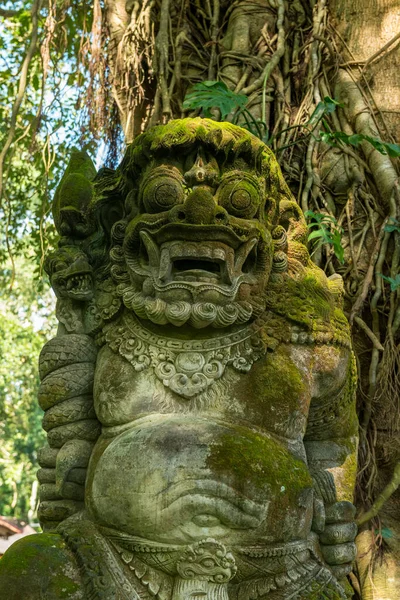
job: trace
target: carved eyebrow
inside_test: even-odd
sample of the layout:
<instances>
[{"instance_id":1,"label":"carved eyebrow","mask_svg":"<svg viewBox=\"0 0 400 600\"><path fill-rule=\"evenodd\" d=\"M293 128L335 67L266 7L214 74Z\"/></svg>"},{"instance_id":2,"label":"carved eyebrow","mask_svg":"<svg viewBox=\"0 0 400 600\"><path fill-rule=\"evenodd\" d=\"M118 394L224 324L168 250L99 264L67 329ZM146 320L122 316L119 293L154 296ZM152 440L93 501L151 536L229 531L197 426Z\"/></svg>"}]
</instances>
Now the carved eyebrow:
<instances>
[{"instance_id":1,"label":"carved eyebrow","mask_svg":"<svg viewBox=\"0 0 400 600\"><path fill-rule=\"evenodd\" d=\"M161 174L166 176L170 174L175 177L178 175L183 178L183 172L179 170L177 166L166 163L162 163L164 164L154 166L144 173L143 176L142 182L146 181L150 178L158 175L157 170Z\"/></svg>"},{"instance_id":2,"label":"carved eyebrow","mask_svg":"<svg viewBox=\"0 0 400 600\"><path fill-rule=\"evenodd\" d=\"M251 183L254 183L255 187L262 189L262 185L260 183L260 178L247 171L240 170L233 168L232 170L226 171L221 175L219 184L221 185L226 180L233 179L233 175L237 176L238 182L239 184L241 180L248 181Z\"/></svg>"},{"instance_id":3,"label":"carved eyebrow","mask_svg":"<svg viewBox=\"0 0 400 600\"><path fill-rule=\"evenodd\" d=\"M183 173L174 165L165 163L163 164L154 166L145 172L142 176L140 183L141 189L143 186L149 179L154 177L159 174L167 176L170 175L178 179L182 179L182 183L184 180Z\"/></svg>"}]
</instances>

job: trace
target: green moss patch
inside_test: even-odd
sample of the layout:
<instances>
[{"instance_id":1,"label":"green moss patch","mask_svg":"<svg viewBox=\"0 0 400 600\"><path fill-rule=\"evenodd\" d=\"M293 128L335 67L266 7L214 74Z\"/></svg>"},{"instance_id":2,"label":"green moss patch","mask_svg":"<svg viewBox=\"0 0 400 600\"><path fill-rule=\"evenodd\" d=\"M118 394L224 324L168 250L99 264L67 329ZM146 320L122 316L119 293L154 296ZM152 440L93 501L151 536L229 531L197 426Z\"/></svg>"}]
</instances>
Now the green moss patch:
<instances>
[{"instance_id":1,"label":"green moss patch","mask_svg":"<svg viewBox=\"0 0 400 600\"><path fill-rule=\"evenodd\" d=\"M293 502L303 489L312 486L312 480L304 463L296 458L286 449L281 446L276 440L251 431L246 428L238 426L230 433L221 435L211 447L207 461L207 465L213 472L219 475L234 475L235 479L243 483L244 489L247 484L261 491L268 491L273 496L282 496L287 494Z\"/></svg>"},{"instance_id":2,"label":"green moss patch","mask_svg":"<svg viewBox=\"0 0 400 600\"><path fill-rule=\"evenodd\" d=\"M39 600L39 598L46 598L46 600L80 600L83 596L81 589L81 584L77 569L69 550L65 546L61 536L54 534L40 534L26 537L13 544L0 561L0 598L7 598L7 600Z\"/></svg>"}]
</instances>

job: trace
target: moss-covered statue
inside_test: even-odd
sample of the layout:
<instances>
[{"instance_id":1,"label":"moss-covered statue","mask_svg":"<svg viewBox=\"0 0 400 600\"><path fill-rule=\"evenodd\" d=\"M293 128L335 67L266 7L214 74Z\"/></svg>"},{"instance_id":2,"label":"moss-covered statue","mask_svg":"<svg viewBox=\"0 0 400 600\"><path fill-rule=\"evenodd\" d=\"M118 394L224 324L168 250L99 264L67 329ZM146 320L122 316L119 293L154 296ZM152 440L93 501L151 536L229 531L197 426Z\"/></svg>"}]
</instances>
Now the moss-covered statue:
<instances>
[{"instance_id":1,"label":"moss-covered statue","mask_svg":"<svg viewBox=\"0 0 400 600\"><path fill-rule=\"evenodd\" d=\"M341 309L342 290L340 277L329 278L311 262L305 245L306 224L283 179L274 155L263 143L240 127L204 119L185 119L149 130L131 144L119 169L96 172L86 157L76 152L60 184L54 203L54 219L60 235L59 249L48 259L47 268L57 297L58 335L43 348L40 360L41 387L39 397L49 444L40 454L41 518L45 533L20 540L1 560L0 597L9 600L229 600L309 600L346 598L345 582L355 555L354 507L351 503L356 469L357 423L354 402L355 372L347 323Z\"/></svg>"}]
</instances>

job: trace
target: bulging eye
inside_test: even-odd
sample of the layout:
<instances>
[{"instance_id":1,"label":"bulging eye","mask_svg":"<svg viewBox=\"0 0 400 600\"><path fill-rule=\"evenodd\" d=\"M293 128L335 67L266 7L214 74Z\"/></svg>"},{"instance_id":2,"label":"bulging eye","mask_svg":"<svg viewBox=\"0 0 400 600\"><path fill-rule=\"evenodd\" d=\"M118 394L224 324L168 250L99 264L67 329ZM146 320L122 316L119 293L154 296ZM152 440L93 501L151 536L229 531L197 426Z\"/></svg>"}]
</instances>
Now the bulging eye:
<instances>
[{"instance_id":1,"label":"bulging eye","mask_svg":"<svg viewBox=\"0 0 400 600\"><path fill-rule=\"evenodd\" d=\"M58 272L64 269L66 269L67 266L65 262L56 262L52 267L53 272Z\"/></svg>"},{"instance_id":2,"label":"bulging eye","mask_svg":"<svg viewBox=\"0 0 400 600\"><path fill-rule=\"evenodd\" d=\"M183 203L185 194L182 183L176 178L168 175L158 175L153 178L149 178L145 184L142 191L142 199L146 211L151 213L167 211L175 205Z\"/></svg>"},{"instance_id":3,"label":"bulging eye","mask_svg":"<svg viewBox=\"0 0 400 600\"><path fill-rule=\"evenodd\" d=\"M231 173L221 184L217 193L217 202L226 209L228 213L241 218L251 218L255 216L260 205L261 193L257 181L243 173L237 174Z\"/></svg>"}]
</instances>

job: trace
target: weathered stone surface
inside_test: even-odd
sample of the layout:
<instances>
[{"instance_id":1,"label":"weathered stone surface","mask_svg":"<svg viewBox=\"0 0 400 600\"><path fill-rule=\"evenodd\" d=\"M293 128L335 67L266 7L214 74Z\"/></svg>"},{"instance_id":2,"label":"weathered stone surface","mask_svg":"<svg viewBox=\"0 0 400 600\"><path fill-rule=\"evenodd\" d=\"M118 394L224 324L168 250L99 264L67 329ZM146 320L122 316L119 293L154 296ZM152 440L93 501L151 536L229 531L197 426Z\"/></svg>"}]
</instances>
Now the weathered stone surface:
<instances>
[{"instance_id":1,"label":"weathered stone surface","mask_svg":"<svg viewBox=\"0 0 400 600\"><path fill-rule=\"evenodd\" d=\"M82 582L76 562L72 553L60 535L42 534L28 536L14 543L1 559L0 597L9 600L84 600L86 595L82 587Z\"/></svg>"},{"instance_id":2,"label":"weathered stone surface","mask_svg":"<svg viewBox=\"0 0 400 600\"><path fill-rule=\"evenodd\" d=\"M42 380L51 372L62 367L79 363L94 363L96 358L97 349L93 339L86 335L72 334L68 336L59 336L54 338L47 342L40 353L39 368L40 379Z\"/></svg>"},{"instance_id":3,"label":"weathered stone surface","mask_svg":"<svg viewBox=\"0 0 400 600\"><path fill-rule=\"evenodd\" d=\"M354 402L356 374L350 346L348 325L341 309L342 288L340 276L329 278L310 261L306 246L307 229L304 218L285 183L271 150L242 128L209 120L189 119L154 128L135 140L116 172L104 168L96 177L81 157L73 161L57 193L53 214L61 237L60 247L46 263L58 300L59 336L47 344L41 356L41 400L50 449L41 453L41 516L48 531L56 529L81 571L80 591L57 597L101 599L218 600L346 598L341 584L354 558L354 508L351 503L356 469L357 423ZM29 544L20 551L29 554Z\"/></svg>"}]
</instances>

